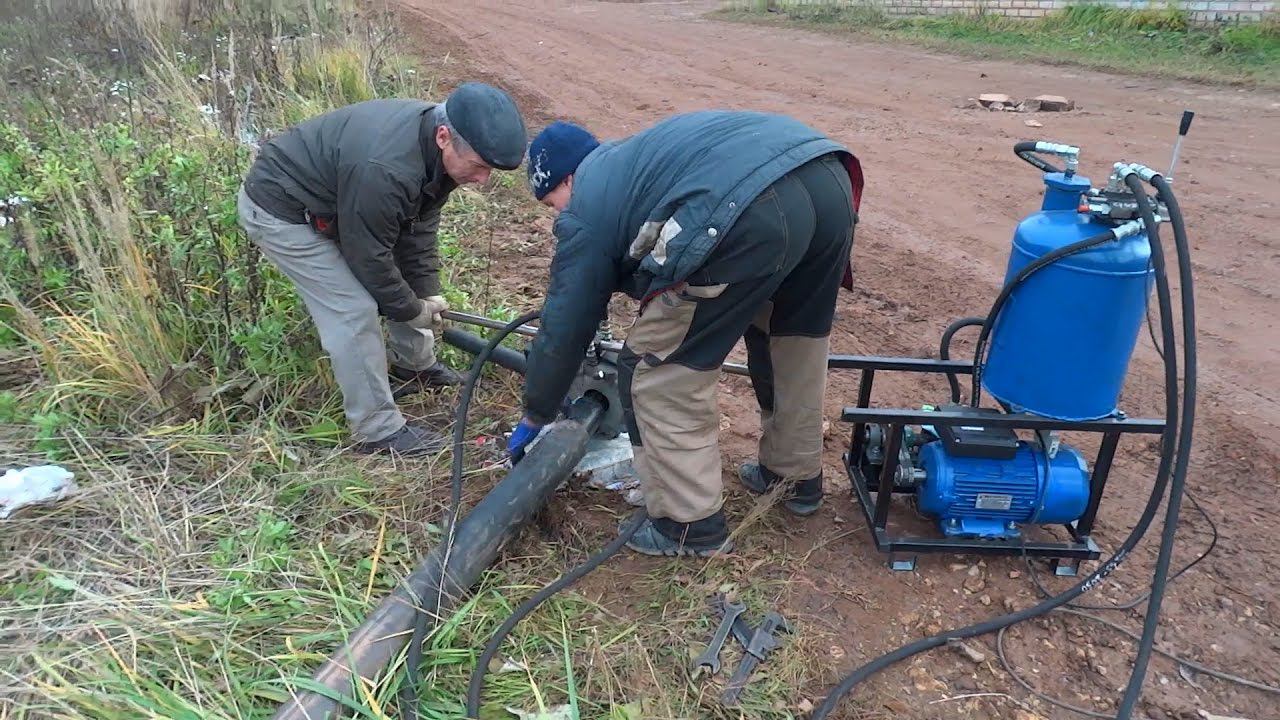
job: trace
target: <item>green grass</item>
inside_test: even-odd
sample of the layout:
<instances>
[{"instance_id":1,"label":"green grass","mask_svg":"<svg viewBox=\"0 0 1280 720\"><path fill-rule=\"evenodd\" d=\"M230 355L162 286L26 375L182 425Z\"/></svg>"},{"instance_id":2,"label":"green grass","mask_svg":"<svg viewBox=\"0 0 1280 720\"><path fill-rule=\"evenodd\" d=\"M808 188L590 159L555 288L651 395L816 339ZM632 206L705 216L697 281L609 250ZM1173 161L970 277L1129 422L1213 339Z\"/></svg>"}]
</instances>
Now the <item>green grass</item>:
<instances>
[{"instance_id":1,"label":"green grass","mask_svg":"<svg viewBox=\"0 0 1280 720\"><path fill-rule=\"evenodd\" d=\"M29 508L5 523L0 553L0 718L265 718L312 674L440 538L450 457L406 464L340 453L345 434L338 398L312 328L289 283L253 249L236 224L233 197L251 155L243 140L342 103L386 94L436 97L435 69L405 57L393 17L328 3L298 4L287 17L245 0L224 16L221 1L192 3L199 22L183 33L121 13L119 3L88 0L53 14L34 1L0 23L0 77L19 79L0 95L0 197L26 197L15 221L0 229L0 467L56 462L74 470L81 493L47 508ZM501 650L515 671L492 668L482 718L569 704L575 717L615 720L736 716L715 708L716 686L690 681L686 664L712 630L705 595L735 583L757 617L785 592L785 577L744 583L742 568L723 560L692 568L674 561L632 577L625 597L614 586L562 593L521 624ZM582 493L572 500L592 523L568 523L557 541L527 532L427 643L421 685L423 718L456 718L480 647L517 604L611 537L620 513L616 499ZM499 263L526 251L503 247L536 212L518 173L504 173L489 188L457 191L445 211L440 238L447 269L446 294L455 304L509 320L533 299L512 296ZM794 718L797 687L815 684L816 670L800 641L786 646L744 698L744 712L759 718ZM517 382L499 370L483 384L472 413L471 433L497 435L516 413ZM398 717L401 657L375 683L353 689L345 701L355 717ZM468 450L467 500L472 503L501 473L493 444ZM444 425L456 397L441 392L408 409ZM101 34L83 31L106 18Z\"/></svg>"},{"instance_id":2,"label":"green grass","mask_svg":"<svg viewBox=\"0 0 1280 720\"><path fill-rule=\"evenodd\" d=\"M858 34L888 41L904 41L935 49L988 57L998 57L1199 81L1241 83L1272 87L1280 86L1280 21L1202 28L1190 26L1188 13L1176 8L1131 10L1086 4L1072 6L1041 19L1021 20L986 13L904 18L891 17L875 4L795 4L780 2L781 13L759 13L744 5L721 12L722 16L746 22L785 23L820 30Z\"/></svg>"}]
</instances>

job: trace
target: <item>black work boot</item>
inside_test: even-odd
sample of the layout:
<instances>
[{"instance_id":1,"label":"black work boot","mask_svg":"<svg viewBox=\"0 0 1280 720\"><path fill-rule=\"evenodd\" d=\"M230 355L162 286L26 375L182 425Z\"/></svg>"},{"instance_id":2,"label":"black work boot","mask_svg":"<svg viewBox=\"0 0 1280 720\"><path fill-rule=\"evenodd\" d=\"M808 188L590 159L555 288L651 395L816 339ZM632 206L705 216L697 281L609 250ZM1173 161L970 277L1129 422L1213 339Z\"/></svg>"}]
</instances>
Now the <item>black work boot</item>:
<instances>
[{"instance_id":1,"label":"black work boot","mask_svg":"<svg viewBox=\"0 0 1280 720\"><path fill-rule=\"evenodd\" d=\"M428 428L412 423L407 423L401 429L383 439L360 443L355 446L356 451L365 454L385 453L406 457L419 457L439 453L447 447L448 443L445 436Z\"/></svg>"},{"instance_id":2,"label":"black work boot","mask_svg":"<svg viewBox=\"0 0 1280 720\"><path fill-rule=\"evenodd\" d=\"M823 495L823 480L821 472L816 477L795 482L793 488L785 496L784 506L793 513L800 516L809 516L819 509ZM754 494L764 494L769 492L782 480L780 476L757 462L744 462L739 469L739 478L742 485Z\"/></svg>"},{"instance_id":3,"label":"black work boot","mask_svg":"<svg viewBox=\"0 0 1280 720\"><path fill-rule=\"evenodd\" d=\"M665 518L647 518L625 545L631 549L645 555L670 557L683 556L709 557L717 553L730 553L733 549L723 511L718 511L712 516L689 523L681 523Z\"/></svg>"},{"instance_id":4,"label":"black work boot","mask_svg":"<svg viewBox=\"0 0 1280 720\"><path fill-rule=\"evenodd\" d=\"M438 360L434 365L424 370L417 371L392 365L389 371L393 386L398 385L403 388L408 389L415 386L420 389L425 389L459 385L463 383L463 377L458 373L445 365Z\"/></svg>"}]
</instances>

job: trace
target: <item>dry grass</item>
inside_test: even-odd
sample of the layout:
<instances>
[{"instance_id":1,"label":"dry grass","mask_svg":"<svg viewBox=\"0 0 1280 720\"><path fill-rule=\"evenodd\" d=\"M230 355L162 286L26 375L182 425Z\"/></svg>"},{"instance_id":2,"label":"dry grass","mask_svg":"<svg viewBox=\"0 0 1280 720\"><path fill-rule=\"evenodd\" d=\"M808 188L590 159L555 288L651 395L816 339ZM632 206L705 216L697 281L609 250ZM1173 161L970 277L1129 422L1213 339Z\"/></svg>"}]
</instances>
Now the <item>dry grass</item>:
<instances>
[{"instance_id":1,"label":"dry grass","mask_svg":"<svg viewBox=\"0 0 1280 720\"><path fill-rule=\"evenodd\" d=\"M9 23L0 38L18 38L5 56L31 93L0 96L0 196L18 187L34 208L0 234L0 349L10 358L37 357L40 373L6 373L0 387L0 467L57 461L75 472L82 492L54 506L24 510L0 531L0 718L262 718L310 675L440 537L449 457L409 464L357 458L340 447L340 411L312 333L287 283L259 261L233 223L233 192L249 155L243 141L337 104L389 92L433 94L433 79L400 56L386 17L342 15L318 4L299 4L291 17L243 5L244 24L217 24L234 2L62 3L47 29ZM574 703L584 719L738 717L714 701L741 653L726 651L724 675L707 684L688 678L687 661L713 629L706 596L724 588L741 596L756 619L787 595L804 563L769 544L783 529L765 501L734 523L750 552L691 565L679 561L624 564L627 588L591 584L619 579L617 565L545 605L514 632L502 653L525 669L490 675L484 718L510 717L504 708ZM428 643L421 686L424 717L455 718L479 648L515 605L609 539L623 510L616 498L575 491L570 498L580 514L556 528L529 530ZM511 296L486 257L499 227L528 217L534 206L512 174L490 189L455 193L441 235L453 303L507 318L532 299ZM744 698L743 715L764 718L794 717L798 688L828 679L811 661L826 631L809 629L780 650ZM514 415L520 384L507 373L494 372L483 388L469 428L476 437L499 434ZM397 717L399 663L351 702L358 717ZM468 450L467 502L491 486L500 454L492 442ZM129 9L113 21L133 38L65 34L57 23L119 7ZM445 427L454 398L447 393L408 407L410 413ZM183 44L159 21L172 19L196 17ZM322 39L286 37L300 24L327 28ZM760 579L755 569L785 560L795 569Z\"/></svg>"}]
</instances>

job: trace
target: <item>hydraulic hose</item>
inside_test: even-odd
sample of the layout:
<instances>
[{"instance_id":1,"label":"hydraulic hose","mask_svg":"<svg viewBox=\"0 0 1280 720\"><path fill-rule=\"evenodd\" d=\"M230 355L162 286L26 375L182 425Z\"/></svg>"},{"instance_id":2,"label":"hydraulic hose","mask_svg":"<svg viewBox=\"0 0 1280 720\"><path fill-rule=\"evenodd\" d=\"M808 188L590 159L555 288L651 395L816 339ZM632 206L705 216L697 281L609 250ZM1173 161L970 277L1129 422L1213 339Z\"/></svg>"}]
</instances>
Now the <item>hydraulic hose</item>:
<instances>
[{"instance_id":1,"label":"hydraulic hose","mask_svg":"<svg viewBox=\"0 0 1280 720\"><path fill-rule=\"evenodd\" d=\"M483 349L476 355L460 395L454 418L451 478L451 502L444 553L444 564L448 564L455 538L455 531L461 507L464 450L467 416L473 395L485 365L503 340L518 328L540 316L540 311L531 311L508 323L492 337ZM406 658L407 681L401 690L401 702L403 715L411 720L416 720L418 700L416 674L422 659L422 647L429 625L433 619L431 614L420 610L417 615Z\"/></svg>"},{"instance_id":2,"label":"hydraulic hose","mask_svg":"<svg viewBox=\"0 0 1280 720\"><path fill-rule=\"evenodd\" d=\"M1014 153L1020 158L1045 173L1060 173L1064 170L1055 166L1036 155L1038 142L1034 141L1023 141L1015 144L1014 149Z\"/></svg>"},{"instance_id":3,"label":"hydraulic hose","mask_svg":"<svg viewBox=\"0 0 1280 720\"><path fill-rule=\"evenodd\" d=\"M1000 313L1015 289L1036 272L1064 258L1116 239L1116 234L1113 229L1056 249L1039 257L1024 267L1003 286L984 320L975 348L970 405L975 408L980 406L981 396L981 384L986 346L992 331Z\"/></svg>"},{"instance_id":4,"label":"hydraulic hose","mask_svg":"<svg viewBox=\"0 0 1280 720\"><path fill-rule=\"evenodd\" d=\"M1157 173L1151 181L1166 206L1173 230L1180 281L1181 308L1183 320L1183 353L1184 361L1183 408L1178 436L1178 444L1164 526L1141 638L1130 679L1117 713L1120 720L1129 718L1139 698L1154 644L1156 630L1172 557L1192 442L1196 397L1196 378L1197 364L1193 281L1184 221L1175 196L1166 180ZM1162 251L1159 247L1154 209L1136 173L1125 177L1126 184L1135 194L1144 223L1150 228L1153 260L1158 256L1163 263ZM1169 358L1174 357L1174 347L1166 333L1164 347Z\"/></svg>"},{"instance_id":5,"label":"hydraulic hose","mask_svg":"<svg viewBox=\"0 0 1280 720\"><path fill-rule=\"evenodd\" d=\"M489 665L496 655L502 643L518 623L549 598L572 585L619 552L649 516L643 506L634 512L629 523L612 542L572 570L558 578L521 604L491 636L473 670L469 683L465 718L477 720L484 681Z\"/></svg>"},{"instance_id":6,"label":"hydraulic hose","mask_svg":"<svg viewBox=\"0 0 1280 720\"><path fill-rule=\"evenodd\" d=\"M969 317L956 320L946 327L940 339L939 358L943 360L950 360L950 345L955 333L964 328L983 325L985 319L978 317ZM950 390L951 402L957 404L961 403L961 391L958 379L955 373L947 373L946 377Z\"/></svg>"},{"instance_id":7,"label":"hydraulic hose","mask_svg":"<svg viewBox=\"0 0 1280 720\"><path fill-rule=\"evenodd\" d=\"M986 621L921 639L867 662L843 679L827 696L810 719L821 720L829 715L843 697L859 684L876 673L900 661L925 651L944 645L951 640L980 636L1047 613L1066 604L1096 587L1122 563L1146 533L1154 519L1169 483L1170 470L1177 451L1179 406L1177 365L1174 353L1167 352L1165 362L1165 425L1162 435L1160 458L1152 491L1137 524L1112 557L1086 578L1059 595L1046 599L1034 606ZM1159 303L1162 334L1165 347L1173 348L1174 334L1171 293L1164 258L1159 245L1158 229L1153 220L1145 229L1152 249L1152 263L1156 277L1156 291ZM1098 238L1091 239L1055 251L1059 258L1069 254L1066 250ZM1079 246L1073 252L1085 249Z\"/></svg>"}]
</instances>

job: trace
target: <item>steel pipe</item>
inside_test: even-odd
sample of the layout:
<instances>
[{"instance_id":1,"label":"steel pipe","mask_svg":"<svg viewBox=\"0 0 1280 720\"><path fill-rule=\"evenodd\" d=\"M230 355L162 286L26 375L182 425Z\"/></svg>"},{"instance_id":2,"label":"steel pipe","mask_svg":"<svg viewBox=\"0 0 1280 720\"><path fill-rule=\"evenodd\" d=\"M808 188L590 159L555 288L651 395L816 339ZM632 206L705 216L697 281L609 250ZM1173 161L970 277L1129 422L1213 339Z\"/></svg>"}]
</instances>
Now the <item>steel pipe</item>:
<instances>
[{"instance_id":1,"label":"steel pipe","mask_svg":"<svg viewBox=\"0 0 1280 720\"><path fill-rule=\"evenodd\" d=\"M504 330L506 323L483 316L451 310L447 310L442 313L443 319L497 330ZM537 334L537 328L529 325L522 325L511 332L511 333L532 337Z\"/></svg>"},{"instance_id":2,"label":"steel pipe","mask_svg":"<svg viewBox=\"0 0 1280 720\"><path fill-rule=\"evenodd\" d=\"M347 643L336 650L313 676L307 690L290 686L291 698L278 708L274 720L329 720L339 717L340 707L360 702L354 684L374 680L408 641L418 612L428 613L432 629L444 619L496 558L501 547L543 506L584 455L588 441L606 410L599 399L591 395L578 399L570 409L569 418L552 424L518 464L458 523L452 543L440 543L351 635Z\"/></svg>"}]
</instances>

